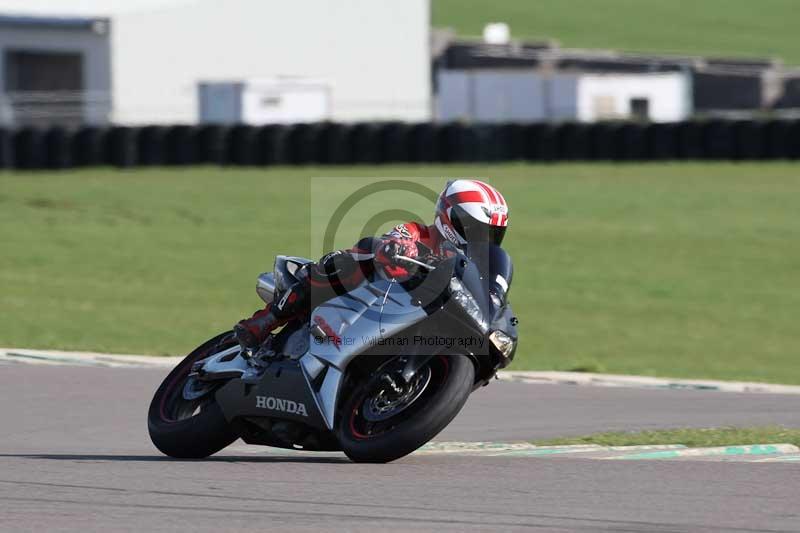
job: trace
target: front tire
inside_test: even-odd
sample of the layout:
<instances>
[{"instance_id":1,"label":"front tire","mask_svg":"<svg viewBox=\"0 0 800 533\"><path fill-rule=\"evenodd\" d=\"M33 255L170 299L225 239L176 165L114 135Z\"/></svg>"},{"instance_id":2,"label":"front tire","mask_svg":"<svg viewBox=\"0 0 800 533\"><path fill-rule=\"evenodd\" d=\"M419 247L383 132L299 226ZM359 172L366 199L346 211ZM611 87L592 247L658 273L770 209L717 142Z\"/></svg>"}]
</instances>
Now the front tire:
<instances>
[{"instance_id":1,"label":"front tire","mask_svg":"<svg viewBox=\"0 0 800 533\"><path fill-rule=\"evenodd\" d=\"M383 398L380 391L381 369L376 370L366 381L355 388L344 403L337 430L337 436L346 455L355 462L385 463L398 459L412 452L429 441L448 425L462 408L473 388L475 371L472 361L465 355L439 355L434 357L417 373L425 383L423 391L411 391L408 398L412 401L392 417L391 403ZM388 414L388 418L380 419Z\"/></svg>"},{"instance_id":2,"label":"front tire","mask_svg":"<svg viewBox=\"0 0 800 533\"><path fill-rule=\"evenodd\" d=\"M233 443L238 437L225 418L214 397L214 388L192 400L187 400L183 394L193 363L229 347L234 341L231 332L226 332L206 342L191 353L173 369L157 390L151 402L148 413L148 430L153 443L163 454L176 458L195 459L208 457Z\"/></svg>"}]
</instances>

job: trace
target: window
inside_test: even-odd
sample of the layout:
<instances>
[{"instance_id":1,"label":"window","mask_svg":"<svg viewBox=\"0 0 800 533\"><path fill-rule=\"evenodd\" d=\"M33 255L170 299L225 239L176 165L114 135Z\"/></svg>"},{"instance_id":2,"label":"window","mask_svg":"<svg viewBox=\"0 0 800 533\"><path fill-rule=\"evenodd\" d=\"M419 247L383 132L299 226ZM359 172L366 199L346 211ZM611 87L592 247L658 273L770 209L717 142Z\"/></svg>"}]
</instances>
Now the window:
<instances>
[{"instance_id":1,"label":"window","mask_svg":"<svg viewBox=\"0 0 800 533\"><path fill-rule=\"evenodd\" d=\"M632 118L640 120L649 120L649 99L645 98L632 98L630 101L630 113Z\"/></svg>"},{"instance_id":2,"label":"window","mask_svg":"<svg viewBox=\"0 0 800 533\"><path fill-rule=\"evenodd\" d=\"M10 50L5 54L5 91L11 103L15 123L21 125L75 124L81 122L83 117L83 56L78 53L68 53Z\"/></svg>"}]
</instances>

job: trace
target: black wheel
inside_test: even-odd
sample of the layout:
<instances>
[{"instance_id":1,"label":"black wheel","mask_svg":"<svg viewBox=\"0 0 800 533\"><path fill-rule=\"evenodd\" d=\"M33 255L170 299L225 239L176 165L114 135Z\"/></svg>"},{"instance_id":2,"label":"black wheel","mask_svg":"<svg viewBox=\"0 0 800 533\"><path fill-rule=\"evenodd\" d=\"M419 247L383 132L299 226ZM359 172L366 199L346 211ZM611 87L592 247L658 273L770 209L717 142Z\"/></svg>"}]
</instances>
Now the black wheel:
<instances>
[{"instance_id":1,"label":"black wheel","mask_svg":"<svg viewBox=\"0 0 800 533\"><path fill-rule=\"evenodd\" d=\"M466 355L439 355L434 357L406 383L400 374L404 364L401 357L393 358L374 371L363 384L356 387L345 401L338 422L337 435L343 450L351 460L358 462L389 462L409 454L430 440L449 424L462 408L473 387L475 371L473 363Z\"/></svg>"},{"instance_id":2,"label":"black wheel","mask_svg":"<svg viewBox=\"0 0 800 533\"><path fill-rule=\"evenodd\" d=\"M163 453L174 458L202 458L212 455L234 442L238 437L226 420L214 397L214 393L218 385L199 382L189 376L193 363L236 344L231 332L226 332L210 340L196 349L175 367L159 387L151 402L148 414L148 428L152 443Z\"/></svg>"}]
</instances>

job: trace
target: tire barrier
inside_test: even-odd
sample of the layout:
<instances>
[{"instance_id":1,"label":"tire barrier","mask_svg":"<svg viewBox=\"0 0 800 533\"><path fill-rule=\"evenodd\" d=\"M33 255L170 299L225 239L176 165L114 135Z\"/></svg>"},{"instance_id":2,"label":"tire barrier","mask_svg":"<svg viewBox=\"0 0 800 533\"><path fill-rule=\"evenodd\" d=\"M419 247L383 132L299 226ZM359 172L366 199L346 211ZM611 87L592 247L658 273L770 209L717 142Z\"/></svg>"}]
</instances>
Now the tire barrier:
<instances>
[{"instance_id":1,"label":"tire barrier","mask_svg":"<svg viewBox=\"0 0 800 533\"><path fill-rule=\"evenodd\" d=\"M629 122L501 124L446 124L385 122L348 124L330 123L255 126L177 125L173 126L49 128L0 129L0 169L38 170L109 165L120 167L208 164L226 166L321 165L418 163L484 163L510 161L551 162L562 161L615 161L726 160L743 161L800 159L800 120L709 120L659 124Z\"/></svg>"},{"instance_id":2,"label":"tire barrier","mask_svg":"<svg viewBox=\"0 0 800 533\"><path fill-rule=\"evenodd\" d=\"M480 155L476 151L479 149L474 128L458 123L447 124L438 129L437 135L440 152L439 161L446 163L469 162L480 159Z\"/></svg>"},{"instance_id":3,"label":"tire barrier","mask_svg":"<svg viewBox=\"0 0 800 533\"><path fill-rule=\"evenodd\" d=\"M648 127L647 136L649 156L651 160L660 161L678 159L677 128L675 124L665 124L653 124Z\"/></svg>"},{"instance_id":4,"label":"tire barrier","mask_svg":"<svg viewBox=\"0 0 800 533\"><path fill-rule=\"evenodd\" d=\"M44 133L44 149L47 169L63 169L72 167L72 148L71 144L72 138L64 128L59 127L55 127L48 130Z\"/></svg>"},{"instance_id":5,"label":"tire barrier","mask_svg":"<svg viewBox=\"0 0 800 533\"><path fill-rule=\"evenodd\" d=\"M697 159L702 159L706 155L704 140L703 124L698 122L686 122L678 124L676 133L677 141L677 158L690 160Z\"/></svg>"},{"instance_id":6,"label":"tire barrier","mask_svg":"<svg viewBox=\"0 0 800 533\"><path fill-rule=\"evenodd\" d=\"M239 125L232 127L225 140L225 144L226 164L237 166L254 166L258 164L259 158L257 148L257 136L258 130L252 126L244 125Z\"/></svg>"},{"instance_id":7,"label":"tire barrier","mask_svg":"<svg viewBox=\"0 0 800 533\"><path fill-rule=\"evenodd\" d=\"M105 156L106 150L105 145L108 132L105 128L89 127L83 127L74 134L71 145L72 149L71 163L77 167L93 167L105 164Z\"/></svg>"},{"instance_id":8,"label":"tire barrier","mask_svg":"<svg viewBox=\"0 0 800 533\"><path fill-rule=\"evenodd\" d=\"M466 148L470 150L469 155L471 157L470 161L493 163L510 159L505 152L505 142L506 132L502 129L500 125L481 125L466 131L464 139Z\"/></svg>"},{"instance_id":9,"label":"tire barrier","mask_svg":"<svg viewBox=\"0 0 800 533\"><path fill-rule=\"evenodd\" d=\"M744 160L758 160L766 158L765 139L765 128L763 123L750 120L736 122L733 127L734 132L735 152L735 159Z\"/></svg>"},{"instance_id":10,"label":"tire barrier","mask_svg":"<svg viewBox=\"0 0 800 533\"><path fill-rule=\"evenodd\" d=\"M565 123L558 130L558 159L566 161L586 161L592 159L592 153L591 132L590 128L584 127L580 124L570 123Z\"/></svg>"},{"instance_id":11,"label":"tire barrier","mask_svg":"<svg viewBox=\"0 0 800 533\"><path fill-rule=\"evenodd\" d=\"M524 126L521 124L513 123L499 126L495 143L494 143L499 157L491 161L519 161L525 159L525 147Z\"/></svg>"},{"instance_id":12,"label":"tire barrier","mask_svg":"<svg viewBox=\"0 0 800 533\"><path fill-rule=\"evenodd\" d=\"M196 157L195 153L197 133L197 129L190 126L181 125L169 127L165 135L166 149L166 164L178 166L191 165L196 163Z\"/></svg>"},{"instance_id":13,"label":"tire barrier","mask_svg":"<svg viewBox=\"0 0 800 533\"><path fill-rule=\"evenodd\" d=\"M703 132L703 139L705 150L704 159L720 160L736 158L735 141L733 123L728 121L715 120L706 123Z\"/></svg>"},{"instance_id":14,"label":"tire barrier","mask_svg":"<svg viewBox=\"0 0 800 533\"><path fill-rule=\"evenodd\" d=\"M620 125L615 123L598 123L590 126L590 152L592 160L603 161L612 161L616 159L619 151L617 145Z\"/></svg>"},{"instance_id":15,"label":"tire barrier","mask_svg":"<svg viewBox=\"0 0 800 533\"><path fill-rule=\"evenodd\" d=\"M299 124L292 127L289 132L287 138L289 154L289 163L296 165L326 164L335 160L335 155L329 148L328 139L333 127L328 123L318 123L316 124Z\"/></svg>"},{"instance_id":16,"label":"tire barrier","mask_svg":"<svg viewBox=\"0 0 800 533\"><path fill-rule=\"evenodd\" d=\"M138 131L133 128L119 126L110 128L106 137L105 148L105 163L116 167L123 168L133 167L137 165L136 135Z\"/></svg>"},{"instance_id":17,"label":"tire barrier","mask_svg":"<svg viewBox=\"0 0 800 533\"><path fill-rule=\"evenodd\" d=\"M378 137L379 127L375 124L366 123L354 125L350 131L350 149L352 156L352 162L356 164L378 164L382 162L382 147Z\"/></svg>"},{"instance_id":18,"label":"tire barrier","mask_svg":"<svg viewBox=\"0 0 800 533\"><path fill-rule=\"evenodd\" d=\"M166 140L167 128L159 126L146 126L141 129L137 137L137 148L139 164L145 166L160 166L167 163L167 142Z\"/></svg>"},{"instance_id":19,"label":"tire barrier","mask_svg":"<svg viewBox=\"0 0 800 533\"><path fill-rule=\"evenodd\" d=\"M46 146L44 142L44 136L42 131L36 128L24 128L15 132L13 139L13 157L15 164L15 168L26 170L36 170L46 168L47 159Z\"/></svg>"},{"instance_id":20,"label":"tire barrier","mask_svg":"<svg viewBox=\"0 0 800 533\"><path fill-rule=\"evenodd\" d=\"M794 121L789 129L789 134L786 140L787 145L787 150L790 159L800 159L800 121Z\"/></svg>"},{"instance_id":21,"label":"tire barrier","mask_svg":"<svg viewBox=\"0 0 800 533\"><path fill-rule=\"evenodd\" d=\"M290 159L291 155L288 142L292 127L288 127L273 125L260 127L257 136L257 161L259 165L286 165L291 163Z\"/></svg>"},{"instance_id":22,"label":"tire barrier","mask_svg":"<svg viewBox=\"0 0 800 533\"><path fill-rule=\"evenodd\" d=\"M403 163L411 161L411 151L410 138L411 126L404 123L386 123L381 126L378 133L380 146L386 163Z\"/></svg>"},{"instance_id":23,"label":"tire barrier","mask_svg":"<svg viewBox=\"0 0 800 533\"><path fill-rule=\"evenodd\" d=\"M557 130L556 126L549 124L533 124L525 127L525 137L526 141L525 152L525 159L532 162L550 162L556 160L558 153L558 145Z\"/></svg>"},{"instance_id":24,"label":"tire barrier","mask_svg":"<svg viewBox=\"0 0 800 533\"><path fill-rule=\"evenodd\" d=\"M207 125L198 127L195 137L195 149L194 154L196 163L201 164L207 164L222 165L227 162L227 137L228 131L226 127L215 125Z\"/></svg>"},{"instance_id":25,"label":"tire barrier","mask_svg":"<svg viewBox=\"0 0 800 533\"><path fill-rule=\"evenodd\" d=\"M625 161L643 161L651 159L647 137L647 131L644 125L636 123L622 125L618 130L618 136L616 140L616 160Z\"/></svg>"},{"instance_id":26,"label":"tire barrier","mask_svg":"<svg viewBox=\"0 0 800 533\"><path fill-rule=\"evenodd\" d=\"M0 171L14 168L13 145L13 136L12 132L6 129L0 129Z\"/></svg>"},{"instance_id":27,"label":"tire barrier","mask_svg":"<svg viewBox=\"0 0 800 533\"><path fill-rule=\"evenodd\" d=\"M792 121L777 121L769 123L764 126L765 158L770 159L792 159L791 141L793 125Z\"/></svg>"},{"instance_id":28,"label":"tire barrier","mask_svg":"<svg viewBox=\"0 0 800 533\"><path fill-rule=\"evenodd\" d=\"M435 126L427 123L413 125L410 134L410 162L419 163L429 163L441 161L437 135L437 130Z\"/></svg>"}]
</instances>

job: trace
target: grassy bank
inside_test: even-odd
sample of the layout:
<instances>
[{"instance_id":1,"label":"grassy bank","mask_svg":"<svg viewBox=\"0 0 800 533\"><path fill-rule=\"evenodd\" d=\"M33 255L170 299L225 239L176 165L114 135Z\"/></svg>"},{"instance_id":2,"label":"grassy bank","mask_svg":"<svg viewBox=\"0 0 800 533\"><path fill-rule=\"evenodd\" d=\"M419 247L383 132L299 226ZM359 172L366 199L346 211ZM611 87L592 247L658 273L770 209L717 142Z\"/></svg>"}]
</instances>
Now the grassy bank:
<instances>
[{"instance_id":1,"label":"grassy bank","mask_svg":"<svg viewBox=\"0 0 800 533\"><path fill-rule=\"evenodd\" d=\"M608 48L628 51L689 54L716 56L779 57L789 64L800 64L800 41L796 37L797 3L793 0L763 0L756 4L747 0L672 0L668 2L648 0L525 0L505 0L501 2L489 2L485 0L432 0L432 24L437 27L452 27L462 35L480 35L485 23L501 21L509 23L514 38L555 38L565 47L582 48Z\"/></svg>"},{"instance_id":2,"label":"grassy bank","mask_svg":"<svg viewBox=\"0 0 800 533\"><path fill-rule=\"evenodd\" d=\"M605 446L617 446L682 444L690 448L763 444L792 444L800 446L800 430L785 428L781 426L765 426L761 427L738 428L732 427L725 428L693 429L689 428L635 432L610 432L578 437L551 439L534 442L538 445L548 446L594 444Z\"/></svg>"},{"instance_id":3,"label":"grassy bank","mask_svg":"<svg viewBox=\"0 0 800 533\"><path fill-rule=\"evenodd\" d=\"M355 179L310 180L315 176L437 176L430 186L437 187L445 176L485 176L504 191L512 210L507 246L516 264L511 299L521 321L522 340L515 369L583 369L620 373L800 383L800 330L796 325L800 310L800 166L786 164L508 165L490 166L418 166L241 170L204 168L121 171L106 169L60 173L0 174L0 346L106 350L116 352L181 354L260 305L253 289L255 275L270 268L275 253L306 255L319 248L311 242L324 226L325 209L340 204L342 185L363 183ZM379 200L381 210L407 208L417 200L391 197ZM343 246L364 225L352 221L336 243ZM415 206L411 212L428 213L430 206Z\"/></svg>"}]
</instances>

